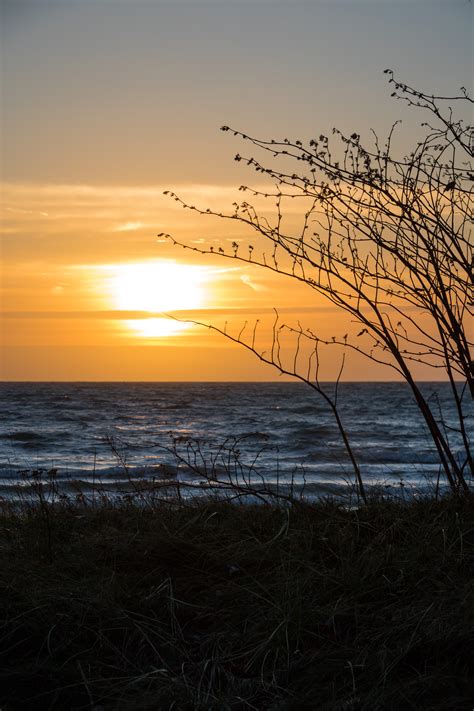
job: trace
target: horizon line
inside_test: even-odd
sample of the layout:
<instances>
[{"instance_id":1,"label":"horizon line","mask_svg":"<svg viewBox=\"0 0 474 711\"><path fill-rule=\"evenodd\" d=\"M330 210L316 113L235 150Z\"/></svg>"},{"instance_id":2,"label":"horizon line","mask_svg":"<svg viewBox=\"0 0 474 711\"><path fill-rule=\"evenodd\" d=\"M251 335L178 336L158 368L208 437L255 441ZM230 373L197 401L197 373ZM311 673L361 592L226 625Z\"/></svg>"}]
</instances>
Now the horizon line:
<instances>
[{"instance_id":1,"label":"horizon line","mask_svg":"<svg viewBox=\"0 0 474 711\"><path fill-rule=\"evenodd\" d=\"M77 384L147 384L151 383L160 384L193 384L197 383L206 384L273 384L281 382L303 385L311 384L312 380L308 383L295 378L288 379L270 380L12 380L0 379L0 384L54 384L58 383ZM405 380L401 379L395 380L324 380L319 382L322 384L399 384L409 385ZM421 383L444 384L450 384L449 380L420 379L415 382ZM464 380L455 380L456 383L463 384Z\"/></svg>"}]
</instances>

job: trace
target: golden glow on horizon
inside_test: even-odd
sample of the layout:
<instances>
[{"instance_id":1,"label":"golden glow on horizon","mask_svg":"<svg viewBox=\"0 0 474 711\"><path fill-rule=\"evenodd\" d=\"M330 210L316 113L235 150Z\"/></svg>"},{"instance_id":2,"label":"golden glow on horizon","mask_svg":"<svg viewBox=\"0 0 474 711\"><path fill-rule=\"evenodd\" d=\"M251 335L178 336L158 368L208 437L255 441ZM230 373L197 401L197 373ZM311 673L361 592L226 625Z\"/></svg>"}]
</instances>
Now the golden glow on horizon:
<instances>
[{"instance_id":1,"label":"golden glow on horizon","mask_svg":"<svg viewBox=\"0 0 474 711\"><path fill-rule=\"evenodd\" d=\"M154 312L195 309L203 307L205 297L205 269L195 266L163 261L159 262L137 263L118 265L110 268L113 273L110 284L115 308L122 310L136 310Z\"/></svg>"},{"instance_id":2,"label":"golden glow on horizon","mask_svg":"<svg viewBox=\"0 0 474 711\"><path fill-rule=\"evenodd\" d=\"M258 348L270 351L275 307L290 324L303 323L328 340L337 333L348 333L352 327L346 316L302 285L253 266L218 258L218 245L231 252L231 241L247 239L238 224L230 221L223 235L221 220L202 221L195 213L183 211L163 196L161 186L135 186L21 185L3 184L4 214L3 272L0 287L2 310L1 378L8 380L239 380L280 379L280 375L213 331L165 318L164 312L187 311L181 316L224 328L225 323L236 337L247 322L242 338L252 339L252 326L258 318ZM225 212L236 192L227 186L178 186L178 191L187 201ZM196 249L214 247L214 254L205 256L190 250L185 253L155 235L163 228ZM344 370L344 380L368 380L367 361L354 355ZM321 369L328 381L338 377L340 362L331 347ZM295 222L289 223L288 231L298 231L299 208L294 200L288 204ZM370 379L392 379L393 372L371 366ZM431 373L420 367L420 377L428 379ZM69 240L67 250L63 247L66 234Z\"/></svg>"}]
</instances>

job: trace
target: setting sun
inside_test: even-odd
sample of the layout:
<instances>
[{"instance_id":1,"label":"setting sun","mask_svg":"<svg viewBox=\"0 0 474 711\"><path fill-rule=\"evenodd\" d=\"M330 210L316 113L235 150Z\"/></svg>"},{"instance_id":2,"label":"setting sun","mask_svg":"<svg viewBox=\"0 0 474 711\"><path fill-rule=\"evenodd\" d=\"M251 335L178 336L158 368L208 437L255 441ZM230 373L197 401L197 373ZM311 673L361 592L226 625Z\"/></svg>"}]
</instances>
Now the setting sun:
<instances>
[{"instance_id":1,"label":"setting sun","mask_svg":"<svg viewBox=\"0 0 474 711\"><path fill-rule=\"evenodd\" d=\"M110 285L115 308L122 310L137 310L153 312L160 312L184 309L202 308L205 298L205 271L202 267L180 264L169 261L127 264L110 267L112 274Z\"/></svg>"}]
</instances>

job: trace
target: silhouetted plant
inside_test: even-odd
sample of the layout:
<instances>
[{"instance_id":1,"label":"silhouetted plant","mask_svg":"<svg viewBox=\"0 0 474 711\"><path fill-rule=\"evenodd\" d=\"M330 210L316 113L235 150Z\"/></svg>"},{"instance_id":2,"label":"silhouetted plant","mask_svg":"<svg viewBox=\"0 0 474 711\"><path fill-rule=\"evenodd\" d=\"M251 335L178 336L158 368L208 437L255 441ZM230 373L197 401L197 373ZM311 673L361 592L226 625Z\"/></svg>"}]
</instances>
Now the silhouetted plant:
<instances>
[{"instance_id":1,"label":"silhouetted plant","mask_svg":"<svg viewBox=\"0 0 474 711\"><path fill-rule=\"evenodd\" d=\"M309 141L260 139L223 126L273 160L271 166L253 156L235 156L272 181L273 188L263 191L241 185L240 190L255 198L274 201L274 219L262 214L247 200L235 204L229 214L188 205L173 192L166 192L185 207L200 214L210 214L244 224L270 245L270 253L250 244L246 253L240 243L232 242L232 251L196 248L203 254L212 253L243 262L254 264L305 284L347 313L359 327L356 334L323 338L313 329L279 323L278 314L273 331L273 344L270 354L257 349L255 338L257 322L249 339L243 338L244 329L234 338L225 329L211 327L252 350L262 360L308 383L326 397L319 381L317 356L319 344L338 345L391 368L408 383L435 445L444 474L452 491L468 491L467 472L473 475L473 461L466 424L466 399L474 394L474 371L470 353L469 321L472 317L471 293L473 256L470 234L472 213L474 170L472 163L474 144L473 128L455 114L452 105L461 110L474 103L463 86L458 95L448 97L427 94L398 81L391 70L385 70L395 98L429 115L429 121L422 123L423 137L406 156L396 156L392 147L396 121L383 145L374 133L372 147L365 147L358 132L348 136L333 128L333 140L323 134ZM457 418L456 430L462 444L459 452L452 447L447 426L425 397L413 370L416 363L433 368L447 379ZM285 367L281 363L279 335L284 328L295 337L293 366ZM284 206L296 199L301 205L301 228L287 232ZM303 341L312 345L316 360L303 370L299 360ZM349 454L353 456L333 398L326 398L338 420ZM353 465L363 495L362 480L355 459ZM172 242L186 248L192 247L166 235Z\"/></svg>"}]
</instances>

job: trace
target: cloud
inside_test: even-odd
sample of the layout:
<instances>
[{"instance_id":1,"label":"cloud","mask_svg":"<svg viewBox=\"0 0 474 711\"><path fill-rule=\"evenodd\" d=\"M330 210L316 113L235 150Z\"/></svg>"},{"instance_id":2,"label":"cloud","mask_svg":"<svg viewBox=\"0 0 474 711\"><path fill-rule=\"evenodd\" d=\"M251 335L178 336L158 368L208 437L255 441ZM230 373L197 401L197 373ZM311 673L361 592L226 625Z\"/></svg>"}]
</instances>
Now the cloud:
<instances>
[{"instance_id":1,"label":"cloud","mask_svg":"<svg viewBox=\"0 0 474 711\"><path fill-rule=\"evenodd\" d=\"M113 232L120 232L135 231L147 227L143 222L138 221L136 222L128 222L121 224L114 228Z\"/></svg>"},{"instance_id":2,"label":"cloud","mask_svg":"<svg viewBox=\"0 0 474 711\"><path fill-rule=\"evenodd\" d=\"M136 310L110 309L108 310L72 310L50 311L43 310L21 311L0 311L0 318L13 320L20 319L59 319L112 320L149 319L151 311ZM274 314L274 308L266 306L258 307L221 307L171 310L167 312L153 312L154 315L166 316L170 313L182 319L209 318L223 316L255 315L260 316ZM338 306L328 305L320 307L283 307L278 309L278 314L321 314L339 312Z\"/></svg>"},{"instance_id":3,"label":"cloud","mask_svg":"<svg viewBox=\"0 0 474 711\"><path fill-rule=\"evenodd\" d=\"M255 291L261 291L266 290L264 289L266 288L261 285L254 282L251 277L247 274L243 274L240 278L243 283L248 286Z\"/></svg>"},{"instance_id":4,"label":"cloud","mask_svg":"<svg viewBox=\"0 0 474 711\"><path fill-rule=\"evenodd\" d=\"M14 213L19 214L23 214L34 215L38 214L45 217L49 217L49 213L44 211L40 211L30 210L19 208L5 207L5 211Z\"/></svg>"}]
</instances>

